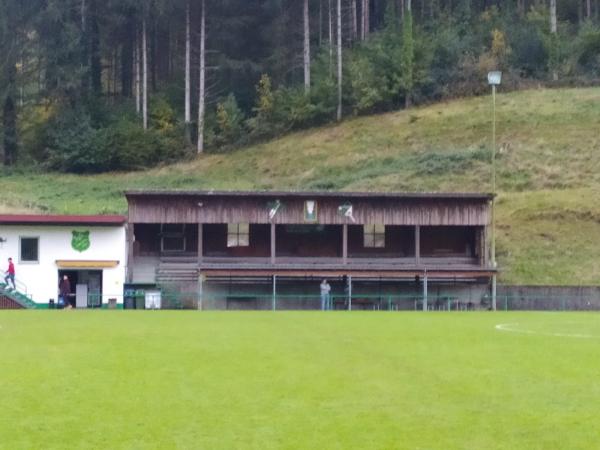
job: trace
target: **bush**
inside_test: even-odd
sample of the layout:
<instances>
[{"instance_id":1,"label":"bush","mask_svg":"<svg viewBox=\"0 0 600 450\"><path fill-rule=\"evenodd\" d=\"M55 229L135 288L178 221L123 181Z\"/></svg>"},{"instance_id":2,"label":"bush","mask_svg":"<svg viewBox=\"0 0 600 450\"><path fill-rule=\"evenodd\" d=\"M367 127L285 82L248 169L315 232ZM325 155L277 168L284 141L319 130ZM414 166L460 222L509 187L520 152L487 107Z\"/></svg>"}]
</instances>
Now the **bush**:
<instances>
[{"instance_id":1,"label":"bush","mask_svg":"<svg viewBox=\"0 0 600 450\"><path fill-rule=\"evenodd\" d=\"M510 40L510 45L512 52L509 58L509 63L517 72L526 77L532 77L541 76L546 73L549 62L549 54L542 34L535 26L529 25L525 26L514 27L508 35Z\"/></svg>"},{"instance_id":2,"label":"bush","mask_svg":"<svg viewBox=\"0 0 600 450\"><path fill-rule=\"evenodd\" d=\"M366 56L362 54L357 54L349 63L349 72L353 107L355 113L363 113L371 111L379 104L385 101L387 97L385 90L386 84L378 74L376 69Z\"/></svg>"},{"instance_id":3,"label":"bush","mask_svg":"<svg viewBox=\"0 0 600 450\"><path fill-rule=\"evenodd\" d=\"M144 130L139 124L124 119L112 127L102 130L104 149L105 153L112 156L109 170L133 170L153 166L165 162L172 162L184 157L184 146L182 140L154 129ZM177 133L178 137L182 133Z\"/></svg>"},{"instance_id":4,"label":"bush","mask_svg":"<svg viewBox=\"0 0 600 450\"><path fill-rule=\"evenodd\" d=\"M600 76L600 30L588 24L582 28L574 44L574 50L573 54L575 59L576 64L580 70L594 77Z\"/></svg>"},{"instance_id":5,"label":"bush","mask_svg":"<svg viewBox=\"0 0 600 450\"><path fill-rule=\"evenodd\" d=\"M88 111L80 107L62 111L48 123L46 140L47 164L53 170L69 172L101 172L109 169L111 156L105 152L101 137L98 136L98 131L91 125L91 118Z\"/></svg>"},{"instance_id":6,"label":"bush","mask_svg":"<svg viewBox=\"0 0 600 450\"><path fill-rule=\"evenodd\" d=\"M224 101L217 104L216 115L216 135L215 144L219 146L224 146L236 144L243 138L244 129L245 115L238 105L234 95L230 94Z\"/></svg>"},{"instance_id":7,"label":"bush","mask_svg":"<svg viewBox=\"0 0 600 450\"><path fill-rule=\"evenodd\" d=\"M166 97L158 95L150 97L149 108L149 126L162 132L171 132L177 127L177 116L175 110L169 103Z\"/></svg>"},{"instance_id":8,"label":"bush","mask_svg":"<svg viewBox=\"0 0 600 450\"><path fill-rule=\"evenodd\" d=\"M127 115L123 115L115 121L111 120L107 126L95 128L88 109L81 107L61 111L49 121L45 137L46 147L46 164L50 169L67 172L82 173L98 173L113 170L132 170L152 166L162 162L173 161L183 156L183 144L180 138L175 138L182 133L168 133L155 129L143 130L138 120Z\"/></svg>"}]
</instances>

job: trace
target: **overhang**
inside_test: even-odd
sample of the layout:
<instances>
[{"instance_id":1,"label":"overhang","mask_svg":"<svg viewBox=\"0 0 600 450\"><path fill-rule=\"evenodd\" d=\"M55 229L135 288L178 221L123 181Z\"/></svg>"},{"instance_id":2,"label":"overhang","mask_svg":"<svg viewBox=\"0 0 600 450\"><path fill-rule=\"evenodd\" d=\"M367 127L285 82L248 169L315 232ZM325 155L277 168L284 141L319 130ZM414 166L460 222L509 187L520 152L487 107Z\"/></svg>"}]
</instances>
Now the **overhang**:
<instances>
[{"instance_id":1,"label":"overhang","mask_svg":"<svg viewBox=\"0 0 600 450\"><path fill-rule=\"evenodd\" d=\"M56 264L58 268L63 269L105 269L114 268L119 265L119 260L56 260Z\"/></svg>"}]
</instances>

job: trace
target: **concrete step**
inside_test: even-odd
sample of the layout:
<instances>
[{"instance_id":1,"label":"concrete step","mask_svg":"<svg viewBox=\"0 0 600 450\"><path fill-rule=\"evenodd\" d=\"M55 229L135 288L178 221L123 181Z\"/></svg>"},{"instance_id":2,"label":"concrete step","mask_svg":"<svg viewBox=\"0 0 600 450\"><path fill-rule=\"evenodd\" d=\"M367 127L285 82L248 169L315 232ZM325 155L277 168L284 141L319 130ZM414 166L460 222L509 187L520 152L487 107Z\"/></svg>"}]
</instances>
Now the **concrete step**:
<instances>
[{"instance_id":1,"label":"concrete step","mask_svg":"<svg viewBox=\"0 0 600 450\"><path fill-rule=\"evenodd\" d=\"M163 256L159 259L161 263L174 263L193 264L193 263L197 264L198 258L195 256L172 257L167 256Z\"/></svg>"}]
</instances>

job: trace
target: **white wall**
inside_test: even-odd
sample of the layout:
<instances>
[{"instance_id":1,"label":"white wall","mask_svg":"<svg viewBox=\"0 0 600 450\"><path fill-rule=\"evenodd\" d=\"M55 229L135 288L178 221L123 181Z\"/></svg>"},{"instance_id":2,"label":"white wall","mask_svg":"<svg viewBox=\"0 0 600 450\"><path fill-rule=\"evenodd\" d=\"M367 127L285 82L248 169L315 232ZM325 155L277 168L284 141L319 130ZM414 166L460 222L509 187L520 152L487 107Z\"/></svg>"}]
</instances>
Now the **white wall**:
<instances>
[{"instance_id":1,"label":"white wall","mask_svg":"<svg viewBox=\"0 0 600 450\"><path fill-rule=\"evenodd\" d=\"M3 275L8 265L7 258L12 256L15 267L17 280L26 285L28 293L37 303L46 303L50 298L57 300L58 284L58 273L57 260L65 260L76 261L80 260L107 261L120 261L116 268L103 269L103 302L107 303L109 298L117 298L120 303L123 299L123 283L125 282L127 249L125 227L121 226L101 227L97 226L13 225L0 225L0 237L7 240L0 244L0 268ZM39 263L21 262L19 252L19 237L39 237ZM71 245L72 231L90 231L90 248L82 252L75 251Z\"/></svg>"}]
</instances>

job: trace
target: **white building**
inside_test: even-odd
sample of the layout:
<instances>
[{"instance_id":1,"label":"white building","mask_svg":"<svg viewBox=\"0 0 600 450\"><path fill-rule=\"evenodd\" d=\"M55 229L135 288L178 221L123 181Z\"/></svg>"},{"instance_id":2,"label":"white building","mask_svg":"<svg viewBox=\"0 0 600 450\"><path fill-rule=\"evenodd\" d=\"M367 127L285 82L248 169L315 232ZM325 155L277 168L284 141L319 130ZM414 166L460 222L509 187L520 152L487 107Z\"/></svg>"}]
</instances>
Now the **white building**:
<instances>
[{"instance_id":1,"label":"white building","mask_svg":"<svg viewBox=\"0 0 600 450\"><path fill-rule=\"evenodd\" d=\"M126 228L126 218L122 216L61 216L39 215L0 215L0 267L3 279L8 266L8 257L12 258L16 271L17 291L30 296L36 303L48 303L50 299L57 301L59 280L67 274L71 285L71 302L79 307L96 306L109 303L109 299L117 299L117 303L122 303L127 261Z\"/></svg>"}]
</instances>

